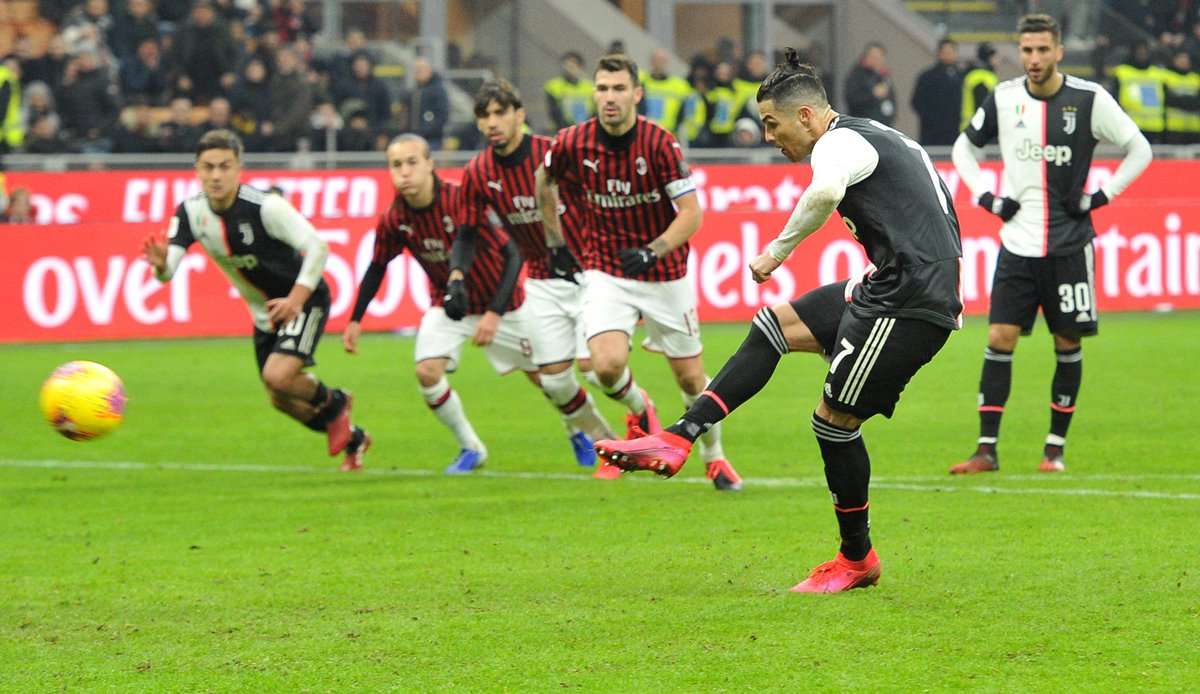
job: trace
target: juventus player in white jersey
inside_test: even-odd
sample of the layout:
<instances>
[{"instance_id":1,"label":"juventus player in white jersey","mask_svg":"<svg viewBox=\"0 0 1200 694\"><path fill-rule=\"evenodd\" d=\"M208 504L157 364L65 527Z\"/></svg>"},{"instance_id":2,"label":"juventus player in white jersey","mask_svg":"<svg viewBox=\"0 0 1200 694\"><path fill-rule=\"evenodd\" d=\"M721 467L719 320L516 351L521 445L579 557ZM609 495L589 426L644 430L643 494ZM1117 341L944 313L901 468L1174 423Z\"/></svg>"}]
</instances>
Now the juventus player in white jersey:
<instances>
[{"instance_id":1,"label":"juventus player in white jersey","mask_svg":"<svg viewBox=\"0 0 1200 694\"><path fill-rule=\"evenodd\" d=\"M1091 213L1124 191L1152 160L1150 144L1110 95L1097 84L1060 73L1056 66L1063 56L1059 26L1049 15L1036 14L1023 17L1018 25L1019 51L1026 77L1001 82L976 113L953 147L953 163L979 204L1004 220L1000 233L1002 244L995 271L989 316L989 331L979 391L980 434L976 451L970 458L949 468L954 475L998 470L997 447L1000 421L1010 389L1012 357L1020 335L1030 333L1040 307L1053 337L1057 360L1050 405L1050 428L1039 469L1045 472L1063 471L1065 438L1076 403L1082 375L1081 337L1097 334ZM1097 140L1122 147L1125 158L1111 179L1092 192L1084 192ZM983 146L998 138L1004 165L1003 185L998 193L991 192L978 164Z\"/></svg>"},{"instance_id":2,"label":"juventus player in white jersey","mask_svg":"<svg viewBox=\"0 0 1200 694\"><path fill-rule=\"evenodd\" d=\"M328 249L309 221L281 197L240 184L242 144L237 135L227 129L207 132L197 144L196 171L204 190L180 203L165 235L152 235L143 243L143 253L161 281L170 281L191 245L198 242L244 298L254 323L254 345L259 374L277 409L313 430L327 433L329 455L345 454L342 471L359 470L371 440L364 430L350 424L351 399L348 393L327 386L303 369L315 363L313 357L330 309L330 292L322 277Z\"/></svg>"}]
</instances>

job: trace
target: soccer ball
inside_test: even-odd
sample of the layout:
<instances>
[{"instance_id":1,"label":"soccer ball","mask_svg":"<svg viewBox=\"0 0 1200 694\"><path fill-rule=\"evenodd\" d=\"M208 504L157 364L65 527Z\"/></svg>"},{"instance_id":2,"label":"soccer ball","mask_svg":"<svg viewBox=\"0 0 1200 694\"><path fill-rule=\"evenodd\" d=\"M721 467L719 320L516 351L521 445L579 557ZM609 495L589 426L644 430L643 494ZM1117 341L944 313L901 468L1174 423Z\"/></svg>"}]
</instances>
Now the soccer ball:
<instances>
[{"instance_id":1,"label":"soccer ball","mask_svg":"<svg viewBox=\"0 0 1200 694\"><path fill-rule=\"evenodd\" d=\"M87 361L72 361L58 367L43 384L40 393L39 404L46 421L59 433L72 440L88 440L100 437L116 428L122 420L126 402L125 391L121 380L113 371L98 363Z\"/></svg>"}]
</instances>

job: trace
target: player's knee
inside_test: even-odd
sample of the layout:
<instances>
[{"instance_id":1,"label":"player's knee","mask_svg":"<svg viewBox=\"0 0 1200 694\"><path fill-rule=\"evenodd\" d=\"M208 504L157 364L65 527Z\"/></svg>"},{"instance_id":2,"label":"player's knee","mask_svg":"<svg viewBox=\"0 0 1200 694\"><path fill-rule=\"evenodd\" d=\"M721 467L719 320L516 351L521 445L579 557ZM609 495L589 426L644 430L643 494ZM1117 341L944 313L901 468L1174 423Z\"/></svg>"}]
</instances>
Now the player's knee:
<instances>
[{"instance_id":1,"label":"player's knee","mask_svg":"<svg viewBox=\"0 0 1200 694\"><path fill-rule=\"evenodd\" d=\"M815 414L821 419L828 423L841 428L851 430L859 428L864 420L852 414L835 410L829 407L823 398L819 403Z\"/></svg>"},{"instance_id":2,"label":"player's knee","mask_svg":"<svg viewBox=\"0 0 1200 694\"><path fill-rule=\"evenodd\" d=\"M546 395L555 405L560 407L568 403L579 394L580 387L573 373L569 369L552 374L543 373L541 379L541 388Z\"/></svg>"},{"instance_id":3,"label":"player's knee","mask_svg":"<svg viewBox=\"0 0 1200 694\"><path fill-rule=\"evenodd\" d=\"M998 349L1007 352L1014 352L1020 335L1019 327L1014 325L993 324L989 326L988 337L988 346L993 349Z\"/></svg>"},{"instance_id":4,"label":"player's knee","mask_svg":"<svg viewBox=\"0 0 1200 694\"><path fill-rule=\"evenodd\" d=\"M606 384L613 384L622 374L626 366L625 359L621 358L616 355L593 355L592 360L593 369L601 381Z\"/></svg>"},{"instance_id":5,"label":"player's knee","mask_svg":"<svg viewBox=\"0 0 1200 694\"><path fill-rule=\"evenodd\" d=\"M431 360L418 362L415 367L415 373L419 383L423 387L428 388L438 383L444 374L444 369L440 364L436 363Z\"/></svg>"},{"instance_id":6,"label":"player's knee","mask_svg":"<svg viewBox=\"0 0 1200 694\"><path fill-rule=\"evenodd\" d=\"M268 367L263 370L261 374L261 379L264 385L271 394L273 399L283 397L294 378L295 374L289 370Z\"/></svg>"},{"instance_id":7,"label":"player's knee","mask_svg":"<svg viewBox=\"0 0 1200 694\"><path fill-rule=\"evenodd\" d=\"M1056 351L1070 351L1078 349L1083 345L1080 338L1068 335L1054 334L1053 337Z\"/></svg>"},{"instance_id":8,"label":"player's knee","mask_svg":"<svg viewBox=\"0 0 1200 694\"><path fill-rule=\"evenodd\" d=\"M704 391L708 383L708 379L701 369L694 373L690 372L686 373L676 373L676 378L677 384L682 391L690 395L697 395Z\"/></svg>"}]
</instances>

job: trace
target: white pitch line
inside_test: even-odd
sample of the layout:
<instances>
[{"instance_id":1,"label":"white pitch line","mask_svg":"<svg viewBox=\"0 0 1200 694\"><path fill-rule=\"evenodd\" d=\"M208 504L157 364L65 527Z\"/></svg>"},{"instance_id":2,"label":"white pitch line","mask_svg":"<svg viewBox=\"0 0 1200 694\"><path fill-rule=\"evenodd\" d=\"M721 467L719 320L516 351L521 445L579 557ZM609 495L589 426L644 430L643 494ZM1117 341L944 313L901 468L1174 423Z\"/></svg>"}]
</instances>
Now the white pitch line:
<instances>
[{"instance_id":1,"label":"white pitch line","mask_svg":"<svg viewBox=\"0 0 1200 694\"><path fill-rule=\"evenodd\" d=\"M1071 487L1015 487L960 485L947 484L944 477L932 478L906 478L916 480L927 479L934 483L892 482L883 477L872 481L872 488L879 489L944 493L971 492L986 494L1004 494L1127 498L1200 501L1200 493L1117 490ZM114 461L21 460L0 458L0 467L15 468L131 470L147 471L160 470L287 474L336 474L332 467L297 467L243 464L178 463L174 462L154 463ZM586 473L566 473L481 470L471 476L504 479L588 481L592 478ZM746 480L746 487L795 488L826 487L824 478L751 478ZM360 473L373 476L440 477L439 471L424 469L366 468ZM676 481L691 484L710 484L708 479L700 477L684 477ZM636 482L664 482L652 476L628 476L624 479ZM1126 476L1121 479L1141 479L1134 476Z\"/></svg>"}]
</instances>

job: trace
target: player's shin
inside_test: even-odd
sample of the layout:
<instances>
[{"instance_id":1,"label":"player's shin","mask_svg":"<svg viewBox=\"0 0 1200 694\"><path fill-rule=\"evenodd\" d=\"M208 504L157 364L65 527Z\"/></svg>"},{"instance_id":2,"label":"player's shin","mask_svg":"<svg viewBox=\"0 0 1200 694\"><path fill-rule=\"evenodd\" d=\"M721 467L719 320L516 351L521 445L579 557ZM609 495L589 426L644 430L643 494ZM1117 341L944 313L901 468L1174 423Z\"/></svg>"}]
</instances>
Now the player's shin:
<instances>
[{"instance_id":1,"label":"player's shin","mask_svg":"<svg viewBox=\"0 0 1200 694\"><path fill-rule=\"evenodd\" d=\"M870 477L870 461L859 429L848 429L834 425L813 413L812 424L822 455L827 483L830 490L842 540L841 552L848 560L861 561L871 549L869 534L869 508L868 493Z\"/></svg>"},{"instance_id":2,"label":"player's shin","mask_svg":"<svg viewBox=\"0 0 1200 694\"><path fill-rule=\"evenodd\" d=\"M748 335L735 353L726 363L679 421L666 430L694 441L711 430L732 411L755 395L770 379L781 357L788 352L788 346L779 322L774 312L768 308L763 308L755 315ZM719 442L719 432L714 439Z\"/></svg>"},{"instance_id":3,"label":"player's shin","mask_svg":"<svg viewBox=\"0 0 1200 694\"><path fill-rule=\"evenodd\" d=\"M1067 433L1075 409L1082 378L1082 352L1081 347L1067 350L1056 350L1056 367L1052 382L1052 399L1050 405L1050 432L1046 440L1046 457L1061 457Z\"/></svg>"},{"instance_id":4,"label":"player's shin","mask_svg":"<svg viewBox=\"0 0 1200 694\"><path fill-rule=\"evenodd\" d=\"M1011 387L1013 353L986 347L979 388L979 401L980 435L978 440L979 452L994 454L997 446L1001 420Z\"/></svg>"},{"instance_id":5,"label":"player's shin","mask_svg":"<svg viewBox=\"0 0 1200 694\"><path fill-rule=\"evenodd\" d=\"M706 462L725 459L725 454L723 450L721 435L721 425L719 421L711 424L699 437L701 457ZM704 394L692 395L681 391L682 398L689 411Z\"/></svg>"},{"instance_id":6,"label":"player's shin","mask_svg":"<svg viewBox=\"0 0 1200 694\"><path fill-rule=\"evenodd\" d=\"M441 422L452 431L461 449L480 451L486 450L467 418L461 400L456 392L450 386L446 378L442 377L434 385L420 388L426 403Z\"/></svg>"},{"instance_id":7,"label":"player's shin","mask_svg":"<svg viewBox=\"0 0 1200 694\"><path fill-rule=\"evenodd\" d=\"M541 373L541 387L546 395L559 411L569 431L583 431L591 440L610 439L615 438L615 434L598 410L592 397L579 384L572 370L568 369L561 372L552 374Z\"/></svg>"},{"instance_id":8,"label":"player's shin","mask_svg":"<svg viewBox=\"0 0 1200 694\"><path fill-rule=\"evenodd\" d=\"M622 374L611 387L605 387L604 392L609 398L622 402L633 414L640 414L646 411L647 404L643 391L637 385L630 370L627 366Z\"/></svg>"}]
</instances>

